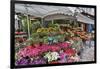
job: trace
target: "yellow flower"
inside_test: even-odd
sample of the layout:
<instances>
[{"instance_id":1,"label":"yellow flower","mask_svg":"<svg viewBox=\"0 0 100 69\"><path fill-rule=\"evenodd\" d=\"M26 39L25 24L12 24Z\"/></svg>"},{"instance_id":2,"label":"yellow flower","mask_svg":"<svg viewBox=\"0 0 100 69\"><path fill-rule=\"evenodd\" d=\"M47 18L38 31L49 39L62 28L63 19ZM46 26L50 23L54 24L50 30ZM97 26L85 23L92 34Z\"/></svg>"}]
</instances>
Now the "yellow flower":
<instances>
[{"instance_id":1,"label":"yellow flower","mask_svg":"<svg viewBox=\"0 0 100 69\"><path fill-rule=\"evenodd\" d=\"M48 33L48 28L45 28L43 32L46 33Z\"/></svg>"},{"instance_id":2,"label":"yellow flower","mask_svg":"<svg viewBox=\"0 0 100 69\"><path fill-rule=\"evenodd\" d=\"M51 27L49 27L49 32L51 32L55 31L55 29Z\"/></svg>"},{"instance_id":3,"label":"yellow flower","mask_svg":"<svg viewBox=\"0 0 100 69\"><path fill-rule=\"evenodd\" d=\"M54 31L58 30L55 28L54 28L53 27Z\"/></svg>"},{"instance_id":4,"label":"yellow flower","mask_svg":"<svg viewBox=\"0 0 100 69\"><path fill-rule=\"evenodd\" d=\"M37 28L37 32L41 32L42 31L40 27L38 30Z\"/></svg>"},{"instance_id":5,"label":"yellow flower","mask_svg":"<svg viewBox=\"0 0 100 69\"><path fill-rule=\"evenodd\" d=\"M44 32L45 28L41 28L41 32Z\"/></svg>"}]
</instances>

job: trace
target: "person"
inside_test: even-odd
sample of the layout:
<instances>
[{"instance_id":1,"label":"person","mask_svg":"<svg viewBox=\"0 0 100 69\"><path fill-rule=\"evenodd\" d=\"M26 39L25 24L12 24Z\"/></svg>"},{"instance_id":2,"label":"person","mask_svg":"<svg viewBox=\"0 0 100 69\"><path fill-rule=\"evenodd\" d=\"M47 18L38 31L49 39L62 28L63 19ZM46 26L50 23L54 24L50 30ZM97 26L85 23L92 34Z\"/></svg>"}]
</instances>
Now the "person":
<instances>
[{"instance_id":1,"label":"person","mask_svg":"<svg viewBox=\"0 0 100 69\"><path fill-rule=\"evenodd\" d=\"M92 46L92 37L91 33L88 33L88 35L87 39L85 43L86 47L90 47L89 48Z\"/></svg>"},{"instance_id":2,"label":"person","mask_svg":"<svg viewBox=\"0 0 100 69\"><path fill-rule=\"evenodd\" d=\"M95 41L94 30L92 33L92 40L91 44L93 47L95 43L94 39Z\"/></svg>"}]
</instances>

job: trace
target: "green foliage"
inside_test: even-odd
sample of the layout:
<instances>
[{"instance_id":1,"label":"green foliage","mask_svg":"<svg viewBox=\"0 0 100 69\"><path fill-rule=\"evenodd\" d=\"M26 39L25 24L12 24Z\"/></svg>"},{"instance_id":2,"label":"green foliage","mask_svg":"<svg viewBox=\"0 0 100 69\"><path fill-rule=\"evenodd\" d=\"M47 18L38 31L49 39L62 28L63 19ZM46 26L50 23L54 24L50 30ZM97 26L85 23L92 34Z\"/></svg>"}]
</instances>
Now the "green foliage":
<instances>
[{"instance_id":1,"label":"green foliage","mask_svg":"<svg viewBox=\"0 0 100 69\"><path fill-rule=\"evenodd\" d=\"M63 35L59 35L58 34L57 39L59 42L64 42L65 36Z\"/></svg>"},{"instance_id":2,"label":"green foliage","mask_svg":"<svg viewBox=\"0 0 100 69\"><path fill-rule=\"evenodd\" d=\"M59 24L55 24L49 23L49 27L51 27L55 28L56 33L57 32L61 32L59 31L61 30Z\"/></svg>"},{"instance_id":3,"label":"green foliage","mask_svg":"<svg viewBox=\"0 0 100 69\"><path fill-rule=\"evenodd\" d=\"M32 29L33 31L31 32L36 32L38 28L41 28L41 25L39 21L35 21L37 22L33 22L32 25Z\"/></svg>"},{"instance_id":4,"label":"green foliage","mask_svg":"<svg viewBox=\"0 0 100 69\"><path fill-rule=\"evenodd\" d=\"M43 43L45 44L48 43L48 36L45 36L43 39Z\"/></svg>"},{"instance_id":5,"label":"green foliage","mask_svg":"<svg viewBox=\"0 0 100 69\"><path fill-rule=\"evenodd\" d=\"M22 26L23 26L23 30L24 32L28 32L28 24L29 24L29 30L30 30L30 34L32 34L33 32L36 32L37 29L41 27L41 25L40 22L37 20L35 22L31 22L28 18L28 21L27 21L27 17L26 16L21 16L21 20L22 20ZM28 22L28 23L27 23Z\"/></svg>"}]
</instances>

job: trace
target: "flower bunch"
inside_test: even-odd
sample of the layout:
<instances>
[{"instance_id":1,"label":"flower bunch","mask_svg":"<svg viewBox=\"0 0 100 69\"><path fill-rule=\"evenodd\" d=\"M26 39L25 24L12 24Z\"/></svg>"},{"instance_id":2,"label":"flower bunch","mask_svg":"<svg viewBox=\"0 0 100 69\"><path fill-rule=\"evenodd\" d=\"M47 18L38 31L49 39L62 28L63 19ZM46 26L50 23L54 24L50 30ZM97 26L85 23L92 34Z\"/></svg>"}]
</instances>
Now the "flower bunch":
<instances>
[{"instance_id":1,"label":"flower bunch","mask_svg":"<svg viewBox=\"0 0 100 69\"><path fill-rule=\"evenodd\" d=\"M43 32L44 33L52 32L56 31L56 28L50 27L48 28L41 28L37 29L38 34L39 33Z\"/></svg>"},{"instance_id":2,"label":"flower bunch","mask_svg":"<svg viewBox=\"0 0 100 69\"><path fill-rule=\"evenodd\" d=\"M48 30L50 32L54 32L56 29L52 27L49 27Z\"/></svg>"},{"instance_id":3,"label":"flower bunch","mask_svg":"<svg viewBox=\"0 0 100 69\"><path fill-rule=\"evenodd\" d=\"M49 62L49 64L59 64L61 62L56 61L53 61Z\"/></svg>"},{"instance_id":4,"label":"flower bunch","mask_svg":"<svg viewBox=\"0 0 100 69\"><path fill-rule=\"evenodd\" d=\"M44 28L39 28L38 27L37 32L42 32L46 29Z\"/></svg>"},{"instance_id":5,"label":"flower bunch","mask_svg":"<svg viewBox=\"0 0 100 69\"><path fill-rule=\"evenodd\" d=\"M40 49L36 48L28 47L24 47L26 48L21 48L23 49L19 50L18 55L21 56L25 56L23 57L30 56L35 56L39 55L40 51Z\"/></svg>"},{"instance_id":6,"label":"flower bunch","mask_svg":"<svg viewBox=\"0 0 100 69\"><path fill-rule=\"evenodd\" d=\"M20 55L18 56L25 56L23 57L28 56L36 56L48 51L52 51L53 52L61 50L63 48L67 48L71 45L69 43L63 42L64 43L60 43L56 45L57 44L53 45L43 44L44 45L40 46L38 44L34 44L39 46L32 47L34 46L27 46L19 50L18 54Z\"/></svg>"},{"instance_id":7,"label":"flower bunch","mask_svg":"<svg viewBox=\"0 0 100 69\"><path fill-rule=\"evenodd\" d=\"M51 52L55 51L59 51L61 48L58 46L57 46L49 45L51 46L48 45L44 46L36 47L41 50L40 51L41 53L49 51L53 51Z\"/></svg>"},{"instance_id":8,"label":"flower bunch","mask_svg":"<svg viewBox=\"0 0 100 69\"><path fill-rule=\"evenodd\" d=\"M58 43L58 47L59 46L62 48L69 48L67 47L71 46L71 44L67 42L62 42L64 43Z\"/></svg>"},{"instance_id":9,"label":"flower bunch","mask_svg":"<svg viewBox=\"0 0 100 69\"><path fill-rule=\"evenodd\" d=\"M59 56L58 52L47 52L44 57L44 58L48 59L48 62L50 62L54 60L56 60L60 57Z\"/></svg>"},{"instance_id":10,"label":"flower bunch","mask_svg":"<svg viewBox=\"0 0 100 69\"><path fill-rule=\"evenodd\" d=\"M38 59L36 58L32 60L30 59L33 57L28 58L30 57L26 58L28 57L23 57L23 58L16 60L15 64L18 65L27 65L40 64L46 64L46 60L45 59L41 57L42 58L39 57Z\"/></svg>"},{"instance_id":11,"label":"flower bunch","mask_svg":"<svg viewBox=\"0 0 100 69\"><path fill-rule=\"evenodd\" d=\"M19 50L17 54L18 57L22 57L23 56L24 57L29 56L33 56L34 57L40 55L44 55L42 54L49 51L54 52L60 51L62 48L67 48L68 47L68 43L65 42L57 45L52 45L44 44L41 46L39 46L39 45L35 47L33 46L26 46L26 47ZM66 50L66 52L68 55L73 53L72 52L71 50L70 50ZM49 56L48 55L48 57L49 57ZM51 60L51 59L50 58L50 60Z\"/></svg>"},{"instance_id":12,"label":"flower bunch","mask_svg":"<svg viewBox=\"0 0 100 69\"><path fill-rule=\"evenodd\" d=\"M76 52L75 49L69 48L64 51L66 54L66 55L71 56L75 55Z\"/></svg>"},{"instance_id":13,"label":"flower bunch","mask_svg":"<svg viewBox=\"0 0 100 69\"><path fill-rule=\"evenodd\" d=\"M41 58L33 60L30 64L33 64L31 65L36 64L46 64L46 60L44 58Z\"/></svg>"},{"instance_id":14,"label":"flower bunch","mask_svg":"<svg viewBox=\"0 0 100 69\"><path fill-rule=\"evenodd\" d=\"M58 46L50 46L50 50L53 51L59 51L61 48Z\"/></svg>"},{"instance_id":15,"label":"flower bunch","mask_svg":"<svg viewBox=\"0 0 100 69\"><path fill-rule=\"evenodd\" d=\"M25 59L22 59L18 60L14 63L17 65L27 65L28 63L29 62Z\"/></svg>"},{"instance_id":16,"label":"flower bunch","mask_svg":"<svg viewBox=\"0 0 100 69\"><path fill-rule=\"evenodd\" d=\"M15 32L16 35L26 34L26 32Z\"/></svg>"}]
</instances>

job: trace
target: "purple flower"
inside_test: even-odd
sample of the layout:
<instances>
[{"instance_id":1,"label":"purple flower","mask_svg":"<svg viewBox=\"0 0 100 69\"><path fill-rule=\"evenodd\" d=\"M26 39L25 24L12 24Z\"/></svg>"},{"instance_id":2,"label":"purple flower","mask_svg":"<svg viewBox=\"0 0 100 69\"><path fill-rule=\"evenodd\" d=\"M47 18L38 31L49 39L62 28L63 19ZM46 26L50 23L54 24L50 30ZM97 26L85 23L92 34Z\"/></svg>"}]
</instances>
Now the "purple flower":
<instances>
[{"instance_id":1,"label":"purple flower","mask_svg":"<svg viewBox=\"0 0 100 69\"><path fill-rule=\"evenodd\" d=\"M28 60L27 60L23 58L21 59L16 61L16 65L27 65L28 64Z\"/></svg>"},{"instance_id":2,"label":"purple flower","mask_svg":"<svg viewBox=\"0 0 100 69\"><path fill-rule=\"evenodd\" d=\"M34 60L33 60L31 64L46 64L46 60L42 58Z\"/></svg>"}]
</instances>

